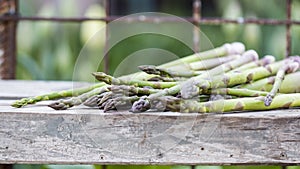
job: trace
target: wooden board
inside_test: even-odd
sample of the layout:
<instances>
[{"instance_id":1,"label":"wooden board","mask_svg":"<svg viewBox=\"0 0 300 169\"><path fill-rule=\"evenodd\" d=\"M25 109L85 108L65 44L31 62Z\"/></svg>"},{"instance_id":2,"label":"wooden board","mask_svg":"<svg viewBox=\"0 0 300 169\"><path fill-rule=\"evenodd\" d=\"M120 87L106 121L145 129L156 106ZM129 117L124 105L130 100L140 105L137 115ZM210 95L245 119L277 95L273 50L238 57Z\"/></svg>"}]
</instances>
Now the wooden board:
<instances>
[{"instance_id":1,"label":"wooden board","mask_svg":"<svg viewBox=\"0 0 300 169\"><path fill-rule=\"evenodd\" d=\"M40 82L0 81L0 93L7 99L0 102L0 163L6 164L10 163L63 164L184 164L188 165L199 164L220 165L239 164L248 165L252 164L293 165L300 165L300 109L295 109L258 112L215 114L187 114L167 112L152 112L137 114L125 112L104 113L100 110L83 107L79 107L64 111L54 111L47 107L45 103L20 109L12 108L8 105L13 101L7 96L19 97L18 92L22 91L23 87L31 90L28 86L35 86L31 91L25 91L30 95L63 89L73 85L69 82L41 82L48 87L39 89ZM6 90L8 86L14 86L17 90Z\"/></svg>"}]
</instances>

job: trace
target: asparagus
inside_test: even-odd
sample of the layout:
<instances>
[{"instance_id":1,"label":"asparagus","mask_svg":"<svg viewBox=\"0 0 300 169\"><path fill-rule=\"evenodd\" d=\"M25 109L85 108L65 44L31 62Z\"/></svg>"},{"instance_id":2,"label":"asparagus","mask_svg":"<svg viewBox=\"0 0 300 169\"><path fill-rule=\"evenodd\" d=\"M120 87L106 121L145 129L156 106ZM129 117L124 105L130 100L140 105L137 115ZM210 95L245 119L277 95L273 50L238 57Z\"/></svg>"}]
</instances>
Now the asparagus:
<instances>
[{"instance_id":1,"label":"asparagus","mask_svg":"<svg viewBox=\"0 0 300 169\"><path fill-rule=\"evenodd\" d=\"M251 62L247 64L241 66L233 70L229 71L229 73L234 72L240 72L248 69L257 67L261 66L265 66L271 63L274 63L275 61L275 57L270 55L267 55L261 59L254 62Z\"/></svg>"},{"instance_id":2,"label":"asparagus","mask_svg":"<svg viewBox=\"0 0 300 169\"><path fill-rule=\"evenodd\" d=\"M228 43L227 43L219 47L209 50L193 54L176 60L158 66L158 68L176 68L179 66L180 66L191 63L197 61L209 59L213 58L217 58L221 56L232 55L237 54L241 54L245 51L245 47L242 43L238 42L234 42L230 44ZM146 80L152 77L150 76L145 73L141 72L142 73L137 73L127 76L123 76L122 79L124 79L134 77L139 80Z\"/></svg>"},{"instance_id":3,"label":"asparagus","mask_svg":"<svg viewBox=\"0 0 300 169\"><path fill-rule=\"evenodd\" d=\"M112 110L125 110L130 108L133 102L138 100L140 98L137 96L125 96L121 97L111 98L112 99L108 100L107 105L106 103L103 109L104 113L105 112ZM101 107L101 105L98 106Z\"/></svg>"},{"instance_id":4,"label":"asparagus","mask_svg":"<svg viewBox=\"0 0 300 169\"><path fill-rule=\"evenodd\" d=\"M243 89L229 88L217 88L219 89L214 89L209 93L213 94L226 95L231 95L235 96L244 97L265 96L269 93L268 92L253 90L242 88Z\"/></svg>"},{"instance_id":5,"label":"asparagus","mask_svg":"<svg viewBox=\"0 0 300 169\"><path fill-rule=\"evenodd\" d=\"M101 95L98 94L96 95L94 95L90 97L83 102L83 105L90 107L95 107L99 104L97 104L99 99L100 100L103 96L100 94Z\"/></svg>"},{"instance_id":6,"label":"asparagus","mask_svg":"<svg viewBox=\"0 0 300 169\"><path fill-rule=\"evenodd\" d=\"M219 47L206 51L194 54L165 64L159 67L170 67L175 66L179 64L185 63L189 63L197 61L215 58L217 58L221 56L232 55L237 54L241 54L245 51L245 47L242 43L236 42L229 44L227 43Z\"/></svg>"},{"instance_id":7,"label":"asparagus","mask_svg":"<svg viewBox=\"0 0 300 169\"><path fill-rule=\"evenodd\" d=\"M131 111L138 112L146 111L151 108L158 110L167 110L185 112L218 112L250 110L266 110L276 108L281 108L299 106L300 93L296 94L286 94L300 91L299 78L300 72L295 72L299 69L300 60L299 56L289 58L285 60L276 62L273 56L266 56L259 61L256 52L252 50L244 52L244 46L238 42L231 44L226 44L220 47L207 51L188 56L159 66L145 65L139 67L143 72L133 74L116 78L101 72L96 72L92 74L101 82L91 87L73 91L72 90L55 93L23 99L23 102L18 101L14 103L17 108L27 104L35 103L39 101L73 96L74 97L59 100L49 105L51 107L55 109L66 109L81 104L92 107L97 106L105 111L129 109L132 103ZM204 69L205 66L211 70L203 71L195 71ZM185 67L190 64L190 68Z\"/></svg>"},{"instance_id":8,"label":"asparagus","mask_svg":"<svg viewBox=\"0 0 300 169\"><path fill-rule=\"evenodd\" d=\"M108 85L106 85L99 88L96 88L90 91L76 97L72 97L69 99L62 100L64 99L62 99L48 105L50 107L56 110L64 110L74 106L79 105L92 96L96 95L94 94L100 94L109 91L108 89Z\"/></svg>"},{"instance_id":9,"label":"asparagus","mask_svg":"<svg viewBox=\"0 0 300 169\"><path fill-rule=\"evenodd\" d=\"M237 59L242 55L231 55L227 56L218 58L215 58L204 60L199 61L191 63L189 65L192 70L207 70L215 67L219 65L233 60Z\"/></svg>"},{"instance_id":10,"label":"asparagus","mask_svg":"<svg viewBox=\"0 0 300 169\"><path fill-rule=\"evenodd\" d=\"M300 107L300 93L295 93L291 94L282 94L277 96L273 99L273 103L269 106L264 105L264 96L243 98L225 100L209 101L210 102L200 103L194 100L181 100L177 98L173 98L173 100L168 99L167 109L172 111L189 112L205 113L212 112L222 112L245 111L268 110L282 108Z\"/></svg>"},{"instance_id":11,"label":"asparagus","mask_svg":"<svg viewBox=\"0 0 300 169\"><path fill-rule=\"evenodd\" d=\"M167 63L160 66L160 68L166 68L178 65L182 63L183 62L188 62L188 63L201 59L218 57L219 56L230 54L238 54L243 52L245 48L243 44L238 42L234 42L236 43L229 44L225 44L222 46L208 51L202 52L195 54ZM47 100L53 100L66 97L77 96L90 91L96 88L101 87L106 84L102 83L101 83L91 86L83 88L67 90L63 91L50 93L42 95L31 97L25 98L18 100L11 104L11 106L19 108L29 104L34 104L37 102ZM119 78L124 79L130 77L134 77L138 80L141 80L141 78L145 78L146 74L140 73L137 73L129 75L125 76ZM147 75L146 79L150 77L148 76Z\"/></svg>"},{"instance_id":12,"label":"asparagus","mask_svg":"<svg viewBox=\"0 0 300 169\"><path fill-rule=\"evenodd\" d=\"M167 77L155 76L153 77L148 79L148 81L155 81L170 82L175 82L187 80L187 78L183 77Z\"/></svg>"},{"instance_id":13,"label":"asparagus","mask_svg":"<svg viewBox=\"0 0 300 169\"><path fill-rule=\"evenodd\" d=\"M204 91L210 89L229 86L229 87L259 79L270 76L275 74L281 66L290 60L294 60L296 58L289 58L283 61L272 63L265 67L260 67L242 72L229 73L224 75L220 75L215 78L211 80L203 80L201 75L195 77L190 79L186 82L184 84L177 85L170 88L165 89L160 92L153 94L149 95L147 98L143 98L133 104L132 109L134 111L139 112L147 110L148 105L151 99L156 99L159 97L169 95L174 95L180 91L183 98L188 99L200 94ZM147 105L146 107L142 107L142 105ZM141 102L142 104L137 103Z\"/></svg>"},{"instance_id":14,"label":"asparagus","mask_svg":"<svg viewBox=\"0 0 300 169\"><path fill-rule=\"evenodd\" d=\"M272 102L272 100L275 96L279 90L280 88L285 75L285 74L290 73L292 73L298 70L300 62L287 62L287 64L283 65L283 67L279 69L277 73L275 78L275 82L272 89L267 95L264 100L265 106L270 106Z\"/></svg>"},{"instance_id":15,"label":"asparagus","mask_svg":"<svg viewBox=\"0 0 300 169\"><path fill-rule=\"evenodd\" d=\"M190 71L180 72L169 69L160 68L156 66L152 65L142 65L138 67L141 70L149 74L160 75L158 76L165 77L170 77L168 78L177 77L190 77L199 75L199 73L195 71Z\"/></svg>"},{"instance_id":16,"label":"asparagus","mask_svg":"<svg viewBox=\"0 0 300 169\"><path fill-rule=\"evenodd\" d=\"M300 91L300 72L294 72L296 73L287 74L285 77L279 90L280 93L299 93ZM275 76L269 76L271 77L264 78L260 80L258 80L252 83L239 85L234 88L244 88L252 90L265 91L271 91L272 88L275 81Z\"/></svg>"},{"instance_id":17,"label":"asparagus","mask_svg":"<svg viewBox=\"0 0 300 169\"><path fill-rule=\"evenodd\" d=\"M192 87L192 91L194 89L193 85L195 85L195 82L200 81L208 82L208 80L202 80L207 77L219 74L224 70L225 72L233 69L251 60L255 60L259 57L258 56L255 51L250 50L252 51L245 52L241 58L221 65L209 71L208 71L204 74L199 75L188 80L182 84L179 84L175 86L168 88L165 89L160 92L159 92L152 94L147 98L141 98L141 100L137 101L132 107L132 111L134 111L138 112L147 110L148 104L150 104L151 103L144 104L148 101L155 98L168 95L173 95L177 93L181 90L182 90L181 95L185 98L191 96L194 96L198 94L198 91L195 95L195 91L193 94L189 91ZM142 105L146 105L144 109ZM141 101L141 104L137 103ZM141 108L141 110L138 109Z\"/></svg>"},{"instance_id":18,"label":"asparagus","mask_svg":"<svg viewBox=\"0 0 300 169\"><path fill-rule=\"evenodd\" d=\"M35 104L36 102L50 100L58 99L60 98L74 96L78 96L82 94L90 91L97 88L101 87L105 85L105 83L97 83L97 84L87 87L85 87L77 89L73 89L57 92L55 92L38 96L31 97L25 98L18 100L11 104L11 106L18 108L22 107L29 104Z\"/></svg>"},{"instance_id":19,"label":"asparagus","mask_svg":"<svg viewBox=\"0 0 300 169\"><path fill-rule=\"evenodd\" d=\"M158 89L168 88L174 86L178 84L177 82L156 82L144 81L132 79L131 80L125 79L124 80L117 78L115 78L102 72L95 72L91 74L98 80L107 83L105 84L122 85L131 85L135 86L142 87L148 86L153 88Z\"/></svg>"},{"instance_id":20,"label":"asparagus","mask_svg":"<svg viewBox=\"0 0 300 169\"><path fill-rule=\"evenodd\" d=\"M131 86L121 85L114 85L110 87L110 90L115 93L122 93L126 95L147 95L155 93L161 90L158 89L144 88Z\"/></svg>"}]
</instances>

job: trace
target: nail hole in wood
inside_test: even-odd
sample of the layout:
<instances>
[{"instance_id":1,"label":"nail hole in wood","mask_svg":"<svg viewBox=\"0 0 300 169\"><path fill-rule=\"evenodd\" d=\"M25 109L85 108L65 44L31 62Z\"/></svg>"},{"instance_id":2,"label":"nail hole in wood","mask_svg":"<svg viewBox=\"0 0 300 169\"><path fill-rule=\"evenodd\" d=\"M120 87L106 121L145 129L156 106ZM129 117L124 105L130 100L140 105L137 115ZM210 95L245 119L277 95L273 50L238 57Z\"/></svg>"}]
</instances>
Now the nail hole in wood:
<instances>
[{"instance_id":1,"label":"nail hole in wood","mask_svg":"<svg viewBox=\"0 0 300 169\"><path fill-rule=\"evenodd\" d=\"M204 147L201 147L202 152L204 149Z\"/></svg>"},{"instance_id":2,"label":"nail hole in wood","mask_svg":"<svg viewBox=\"0 0 300 169\"><path fill-rule=\"evenodd\" d=\"M5 149L8 149L10 147L6 146Z\"/></svg>"},{"instance_id":3,"label":"nail hole in wood","mask_svg":"<svg viewBox=\"0 0 300 169\"><path fill-rule=\"evenodd\" d=\"M104 157L102 156L99 157L101 158L99 159L104 160Z\"/></svg>"},{"instance_id":4,"label":"nail hole in wood","mask_svg":"<svg viewBox=\"0 0 300 169\"><path fill-rule=\"evenodd\" d=\"M286 153L282 152L280 153L280 157L286 157L287 156Z\"/></svg>"},{"instance_id":5,"label":"nail hole in wood","mask_svg":"<svg viewBox=\"0 0 300 169\"><path fill-rule=\"evenodd\" d=\"M232 155L231 153L229 157L233 157L233 153Z\"/></svg>"},{"instance_id":6,"label":"nail hole in wood","mask_svg":"<svg viewBox=\"0 0 300 169\"><path fill-rule=\"evenodd\" d=\"M158 158L162 158L163 157L163 153L159 153L157 156Z\"/></svg>"}]
</instances>

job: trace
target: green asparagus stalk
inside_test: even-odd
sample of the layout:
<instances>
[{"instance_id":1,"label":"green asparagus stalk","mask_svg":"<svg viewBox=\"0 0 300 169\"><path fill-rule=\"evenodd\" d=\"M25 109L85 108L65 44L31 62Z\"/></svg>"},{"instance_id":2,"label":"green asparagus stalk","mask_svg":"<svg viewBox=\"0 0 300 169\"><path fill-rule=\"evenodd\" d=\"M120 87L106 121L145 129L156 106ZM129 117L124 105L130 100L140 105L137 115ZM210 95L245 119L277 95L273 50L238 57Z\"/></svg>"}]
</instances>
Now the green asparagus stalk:
<instances>
[{"instance_id":1,"label":"green asparagus stalk","mask_svg":"<svg viewBox=\"0 0 300 169\"><path fill-rule=\"evenodd\" d=\"M11 104L11 106L18 108L22 107L29 104L34 104L37 102L41 101L52 100L65 97L78 96L82 94L90 91L97 88L101 87L105 85L105 83L98 83L91 86L77 89L73 89L57 92L55 92L43 95L31 97L25 98L18 100Z\"/></svg>"},{"instance_id":2,"label":"green asparagus stalk","mask_svg":"<svg viewBox=\"0 0 300 169\"><path fill-rule=\"evenodd\" d=\"M94 107L98 106L98 101L102 99L103 95L99 94L95 95L94 95L90 97L83 102L83 105L90 107Z\"/></svg>"},{"instance_id":3,"label":"green asparagus stalk","mask_svg":"<svg viewBox=\"0 0 300 169\"><path fill-rule=\"evenodd\" d=\"M158 89L144 88L131 86L121 85L112 85L110 88L111 91L115 93L122 93L126 95L147 95L155 93L161 91Z\"/></svg>"},{"instance_id":4,"label":"green asparagus stalk","mask_svg":"<svg viewBox=\"0 0 300 169\"><path fill-rule=\"evenodd\" d=\"M211 101L209 102L201 103L193 101L186 100L182 102L180 106L172 105L173 109L174 107L178 108L171 111L192 112L205 113L218 111L219 112L245 111L268 110L282 108L300 107L300 93L295 93L291 94L281 94L276 96L273 100L272 104L269 106L265 106L264 103L264 96L243 98L224 100Z\"/></svg>"},{"instance_id":5,"label":"green asparagus stalk","mask_svg":"<svg viewBox=\"0 0 300 169\"><path fill-rule=\"evenodd\" d=\"M228 72L229 73L235 72L239 72L249 69L258 67L263 66L265 66L271 63L274 63L275 61L275 57L270 55L267 55L261 59L254 62L251 62L247 64L243 65Z\"/></svg>"},{"instance_id":6,"label":"green asparagus stalk","mask_svg":"<svg viewBox=\"0 0 300 169\"><path fill-rule=\"evenodd\" d=\"M242 88L239 89L235 88L218 88L216 89L212 89L210 93L213 94L225 95L229 95L241 97L250 97L265 96L269 93L268 92L253 90Z\"/></svg>"},{"instance_id":7,"label":"green asparagus stalk","mask_svg":"<svg viewBox=\"0 0 300 169\"><path fill-rule=\"evenodd\" d=\"M194 71L186 71L182 72L176 71L169 69L160 68L156 66L152 65L142 65L138 67L138 68L144 72L146 72L148 74L158 75L162 77L166 77L170 78L177 77L190 77L199 75L198 72Z\"/></svg>"},{"instance_id":8,"label":"green asparagus stalk","mask_svg":"<svg viewBox=\"0 0 300 169\"><path fill-rule=\"evenodd\" d=\"M131 79L133 80L125 80L127 79L122 80L118 78L115 78L102 72L95 72L91 74L98 80L104 82L108 84L119 85L131 85L140 87L144 87L146 86L151 87L156 89L160 89L169 88L178 84L177 82L154 82L137 80Z\"/></svg>"},{"instance_id":9,"label":"green asparagus stalk","mask_svg":"<svg viewBox=\"0 0 300 169\"><path fill-rule=\"evenodd\" d=\"M264 100L265 106L270 106L272 102L272 100L275 96L279 90L281 86L282 82L284 78L285 74L292 73L298 70L300 62L287 62L283 67L279 69L277 73L275 78L275 82L271 91L267 95Z\"/></svg>"},{"instance_id":10,"label":"green asparagus stalk","mask_svg":"<svg viewBox=\"0 0 300 169\"><path fill-rule=\"evenodd\" d=\"M204 60L199 61L191 63L189 65L192 70L208 70L217 66L233 60L237 59L242 55L231 55L227 56L218 58L215 58Z\"/></svg>"},{"instance_id":11,"label":"green asparagus stalk","mask_svg":"<svg viewBox=\"0 0 300 169\"><path fill-rule=\"evenodd\" d=\"M155 76L147 80L150 81L154 81L169 82L178 82L187 80L187 78L183 77L167 77Z\"/></svg>"},{"instance_id":12,"label":"green asparagus stalk","mask_svg":"<svg viewBox=\"0 0 300 169\"><path fill-rule=\"evenodd\" d=\"M120 109L129 108L132 106L128 103L129 101L133 102L137 100L138 100L139 97L135 95L148 95L157 92L161 90L148 88L143 88L131 86L121 85L113 85L109 87L109 90L112 92L104 93L99 95L93 96L84 103L84 105L91 107L97 106L104 109L104 112L111 110L115 110L117 107L120 111Z\"/></svg>"},{"instance_id":13,"label":"green asparagus stalk","mask_svg":"<svg viewBox=\"0 0 300 169\"><path fill-rule=\"evenodd\" d=\"M138 100L140 98L137 96L122 96L124 97L119 97L113 98L109 100L108 99L107 105L106 103L103 109L104 113L105 112L113 110L126 110L130 108L133 102ZM101 107L100 104L99 106Z\"/></svg>"},{"instance_id":14,"label":"green asparagus stalk","mask_svg":"<svg viewBox=\"0 0 300 169\"><path fill-rule=\"evenodd\" d=\"M288 74L286 75L279 90L280 93L299 93L300 91L300 73L299 71L294 73ZM271 77L266 78L256 81L252 83L236 86L236 88L244 88L254 90L265 91L269 92L271 91L275 81L275 76L271 76Z\"/></svg>"},{"instance_id":15,"label":"green asparagus stalk","mask_svg":"<svg viewBox=\"0 0 300 169\"><path fill-rule=\"evenodd\" d=\"M96 94L98 95L105 92L109 91L108 88L110 86L106 85L98 88L96 88L90 91L76 97L72 97L68 99L62 99L48 105L50 107L56 110L64 110L74 106L79 105L85 101L92 96L96 95Z\"/></svg>"},{"instance_id":16,"label":"green asparagus stalk","mask_svg":"<svg viewBox=\"0 0 300 169\"><path fill-rule=\"evenodd\" d=\"M229 44L228 43L216 48L206 51L198 53L182 58L169 63L164 64L159 68L164 67L170 67L178 65L178 64L189 63L197 61L215 58L228 55L241 54L245 51L245 47L242 43L236 42Z\"/></svg>"}]
</instances>

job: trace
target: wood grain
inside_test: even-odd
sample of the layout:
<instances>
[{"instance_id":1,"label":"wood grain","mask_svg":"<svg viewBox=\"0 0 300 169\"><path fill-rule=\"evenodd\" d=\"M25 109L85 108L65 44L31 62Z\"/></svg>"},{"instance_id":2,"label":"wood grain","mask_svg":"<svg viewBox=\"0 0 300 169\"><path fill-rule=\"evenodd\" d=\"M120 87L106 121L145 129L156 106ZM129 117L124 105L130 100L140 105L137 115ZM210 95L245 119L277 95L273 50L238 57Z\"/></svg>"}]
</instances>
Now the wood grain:
<instances>
[{"instance_id":1,"label":"wood grain","mask_svg":"<svg viewBox=\"0 0 300 169\"><path fill-rule=\"evenodd\" d=\"M216 114L187 114L167 112L150 112L138 114L123 112L104 113L100 110L82 107L78 107L63 111L55 111L41 104L18 109L9 107L10 100L5 100L0 107L0 163L5 164L21 163L42 164L184 164L189 165L200 164L218 165L241 164L246 165L255 164L300 165L300 109L292 109L258 112ZM56 83L52 83L48 90L58 87Z\"/></svg>"}]
</instances>

